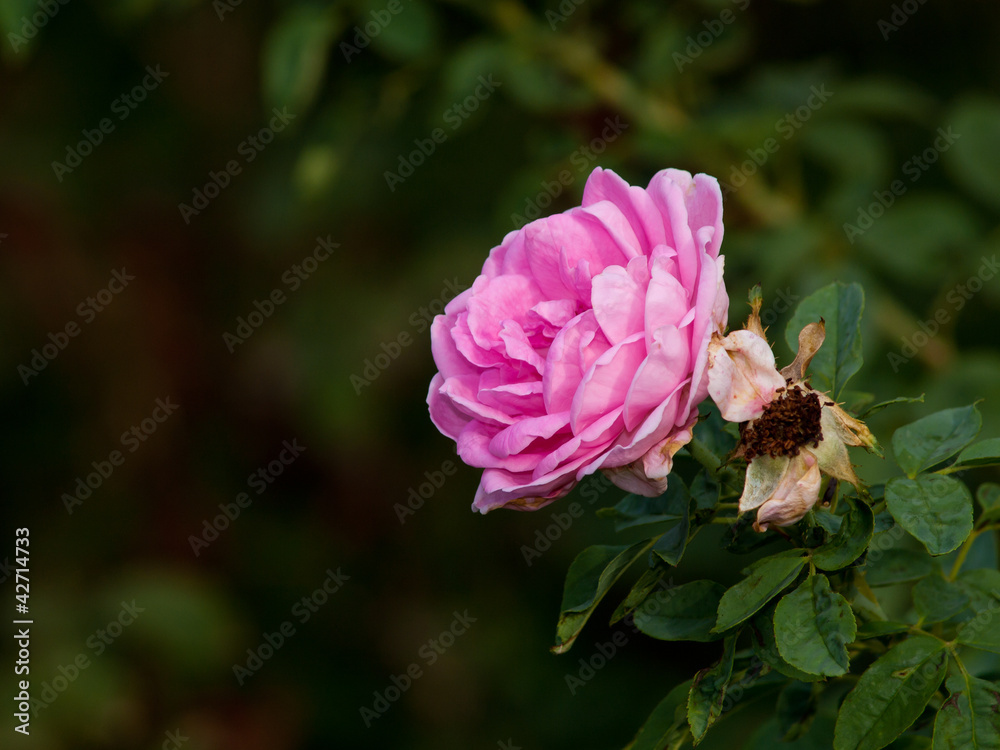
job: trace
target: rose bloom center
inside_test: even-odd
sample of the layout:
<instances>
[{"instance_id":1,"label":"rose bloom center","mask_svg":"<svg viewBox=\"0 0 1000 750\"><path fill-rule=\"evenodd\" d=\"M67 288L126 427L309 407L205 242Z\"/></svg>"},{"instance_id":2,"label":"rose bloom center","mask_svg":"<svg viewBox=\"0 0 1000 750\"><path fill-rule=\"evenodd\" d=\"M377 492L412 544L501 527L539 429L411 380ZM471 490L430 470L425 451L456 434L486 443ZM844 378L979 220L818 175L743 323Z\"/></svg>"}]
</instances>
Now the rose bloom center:
<instances>
[{"instance_id":1,"label":"rose bloom center","mask_svg":"<svg viewBox=\"0 0 1000 750\"><path fill-rule=\"evenodd\" d=\"M757 456L768 455L772 457L797 455L802 447L809 445L817 446L822 439L821 418L822 408L818 394L795 385L777 390L778 396L766 406L761 416L745 424L741 430L742 442L746 459L751 460Z\"/></svg>"}]
</instances>

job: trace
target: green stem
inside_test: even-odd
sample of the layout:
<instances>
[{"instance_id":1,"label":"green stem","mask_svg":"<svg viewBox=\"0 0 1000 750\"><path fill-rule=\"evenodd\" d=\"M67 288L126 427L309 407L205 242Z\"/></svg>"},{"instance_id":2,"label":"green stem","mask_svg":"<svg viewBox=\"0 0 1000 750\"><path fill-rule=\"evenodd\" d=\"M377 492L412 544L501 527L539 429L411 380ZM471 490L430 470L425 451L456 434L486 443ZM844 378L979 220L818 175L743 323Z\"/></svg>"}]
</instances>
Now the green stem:
<instances>
[{"instance_id":1,"label":"green stem","mask_svg":"<svg viewBox=\"0 0 1000 750\"><path fill-rule=\"evenodd\" d=\"M710 523L715 524L722 524L731 525L737 522L738 518L734 517L728 517L716 516L711 519Z\"/></svg>"},{"instance_id":2,"label":"green stem","mask_svg":"<svg viewBox=\"0 0 1000 750\"><path fill-rule=\"evenodd\" d=\"M983 527L983 528L973 531L966 540L963 545L956 558L948 577L949 582L955 580L974 542L978 535L990 527Z\"/></svg>"},{"instance_id":3,"label":"green stem","mask_svg":"<svg viewBox=\"0 0 1000 750\"><path fill-rule=\"evenodd\" d=\"M717 473L722 463L714 453L705 446L703 442L696 438L692 438L686 447L693 458L709 470L710 473Z\"/></svg>"}]
</instances>

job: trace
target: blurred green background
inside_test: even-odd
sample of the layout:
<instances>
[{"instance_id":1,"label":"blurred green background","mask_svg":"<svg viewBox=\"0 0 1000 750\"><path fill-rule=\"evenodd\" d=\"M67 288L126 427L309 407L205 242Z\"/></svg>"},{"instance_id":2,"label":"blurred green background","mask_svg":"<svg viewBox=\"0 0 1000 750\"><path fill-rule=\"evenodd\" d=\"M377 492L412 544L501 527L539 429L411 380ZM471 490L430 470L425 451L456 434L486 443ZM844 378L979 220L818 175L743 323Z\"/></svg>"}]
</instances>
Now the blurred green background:
<instances>
[{"instance_id":1,"label":"blurred green background","mask_svg":"<svg viewBox=\"0 0 1000 750\"><path fill-rule=\"evenodd\" d=\"M1000 6L968 0L890 3L726 0L648 3L641 0L278 2L223 0L0 0L0 225L3 452L2 612L14 612L14 527L30 527L31 690L40 705L28 738L17 735L7 699L0 746L35 748L621 748L668 689L716 658L716 645L682 648L636 636L574 695L565 681L613 635L603 608L568 655L549 655L565 568L583 546L613 538L591 511L622 494L603 492L579 519L528 566L524 554L570 500L535 513L469 514L479 472L459 465L452 445L430 425L424 401L433 370L426 323L453 289L470 286L490 248L522 221L577 204L588 172L600 164L641 185L665 166L707 172L727 183L725 252L733 325L744 319L746 287L763 282L766 321L779 343L792 301L835 279L861 282L866 290L865 368L852 385L882 399L927 393L926 404L882 412L872 425L885 443L893 427L932 410L984 398L985 437L1000 434L1000 282L991 263L1000 246ZM703 534L674 579L737 575L738 565ZM730 747L756 730L760 713L745 704L703 746ZM15 695L11 638L6 638L0 675L3 696ZM376 702L414 664L421 675L389 706ZM267 644L285 623L295 631L267 659ZM473 622L455 638L441 636L465 611ZM885 464L864 459L863 477L884 479ZM305 448L280 464L284 440ZM154 412L157 398L178 405L174 413ZM313 255L318 237L339 247ZM133 281L108 284L124 268Z\"/></svg>"}]
</instances>

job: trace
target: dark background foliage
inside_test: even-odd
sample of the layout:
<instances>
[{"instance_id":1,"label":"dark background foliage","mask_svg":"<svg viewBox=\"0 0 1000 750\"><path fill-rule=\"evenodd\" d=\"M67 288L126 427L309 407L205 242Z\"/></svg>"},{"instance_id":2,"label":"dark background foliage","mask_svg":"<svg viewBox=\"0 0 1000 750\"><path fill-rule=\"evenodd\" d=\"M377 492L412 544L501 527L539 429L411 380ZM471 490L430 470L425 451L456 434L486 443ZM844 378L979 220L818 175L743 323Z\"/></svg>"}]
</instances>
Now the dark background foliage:
<instances>
[{"instance_id":1,"label":"dark background foliage","mask_svg":"<svg viewBox=\"0 0 1000 750\"><path fill-rule=\"evenodd\" d=\"M572 695L566 682L613 632L597 617L568 655L549 655L563 574L585 544L611 539L592 510L621 496L604 492L594 504L579 495L536 514L469 513L478 472L464 467L429 423L423 399L433 370L426 322L452 288L471 285L489 249L539 206L543 215L576 203L593 166L612 167L634 184L669 166L715 174L733 188L726 197L727 278L736 325L745 314L744 290L763 282L766 319L779 343L788 306L830 280L860 281L866 289L865 353L867 365L852 385L879 399L927 393L927 404L884 412L873 423L886 443L893 426L943 407L979 399L988 435L1000 426L1000 285L987 264L1000 245L1000 9L974 2L229 2L226 0L0 1L0 265L3 449L3 611L13 606L13 528L31 528L32 692L56 698L35 717L29 740L3 719L4 747L158 748L178 729L188 748L620 748L671 686L717 658L718 645L678 648L626 632L627 646ZM702 535L676 576L736 578L739 566ZM295 634L240 685L232 669L289 620ZM253 501L198 555L190 543L242 491ZM275 288L287 299L242 344L224 340ZM121 434L151 415L158 397L179 406L133 453ZM361 713L414 663L422 673L368 728ZM306 448L260 495L247 477L273 462L289 439ZM65 497L117 448L125 460L79 505ZM76 312L123 267L136 278L98 314ZM329 569L350 578L304 622L294 607L327 579ZM730 747L757 725L755 709L723 723L704 746ZM25 374L34 351L73 321L80 331L37 373ZM241 170L195 215L182 208L234 159ZM463 611L476 620L431 664L427 648ZM293 290L296 265L313 252L318 236L340 244ZM168 74L122 119L122 97L147 78L147 66ZM295 116L261 151L245 144L269 125L274 107ZM120 615L123 601L145 609L108 644L99 633ZM565 533L552 517L574 498L588 509ZM401 512L412 490L437 477L431 497L413 514ZM543 532L559 537L528 565L523 550ZM14 695L10 642L3 644L2 695ZM94 148L78 144L107 117L111 126ZM958 134L942 153L933 148L939 130ZM883 464L864 458L863 473L884 478Z\"/></svg>"}]
</instances>

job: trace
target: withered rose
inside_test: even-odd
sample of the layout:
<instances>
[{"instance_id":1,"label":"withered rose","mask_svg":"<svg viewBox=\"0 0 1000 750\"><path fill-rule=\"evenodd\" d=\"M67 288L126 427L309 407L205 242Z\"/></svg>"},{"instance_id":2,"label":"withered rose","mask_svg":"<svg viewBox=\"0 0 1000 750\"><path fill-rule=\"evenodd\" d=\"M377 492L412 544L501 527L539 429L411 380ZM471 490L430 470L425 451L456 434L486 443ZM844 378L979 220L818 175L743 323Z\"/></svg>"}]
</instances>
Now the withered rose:
<instances>
[{"instance_id":1,"label":"withered rose","mask_svg":"<svg viewBox=\"0 0 1000 750\"><path fill-rule=\"evenodd\" d=\"M849 415L826 394L809 387L804 373L826 337L824 320L808 324L800 331L798 353L793 363L779 371L759 319L760 297L755 297L746 327L724 336L715 333L709 345L708 390L725 420L741 423L741 439L734 456L749 460L744 491L739 501L739 512L758 509L755 530L764 531L772 524L783 527L797 522L818 502L822 473L862 488L847 454L847 446L860 446L882 455L876 440L864 423Z\"/></svg>"}]
</instances>

